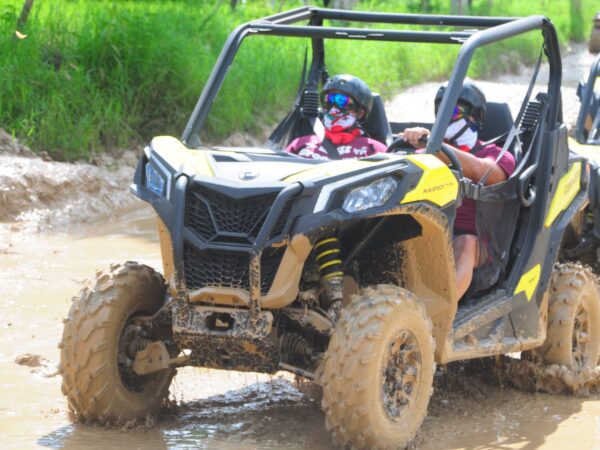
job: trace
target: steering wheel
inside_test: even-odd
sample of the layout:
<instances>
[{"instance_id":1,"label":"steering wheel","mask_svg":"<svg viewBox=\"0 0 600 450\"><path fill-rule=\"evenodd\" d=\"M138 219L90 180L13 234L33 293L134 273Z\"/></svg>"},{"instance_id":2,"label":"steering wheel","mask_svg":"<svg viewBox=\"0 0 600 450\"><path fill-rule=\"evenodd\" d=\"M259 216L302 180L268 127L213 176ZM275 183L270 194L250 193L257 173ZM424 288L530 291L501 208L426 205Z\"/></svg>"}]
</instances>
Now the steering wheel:
<instances>
[{"instance_id":1,"label":"steering wheel","mask_svg":"<svg viewBox=\"0 0 600 450\"><path fill-rule=\"evenodd\" d=\"M445 143L442 143L440 150L450 161L450 168L455 170L459 173L459 178L462 178L462 166L460 162L455 153L455 150L449 145Z\"/></svg>"},{"instance_id":2,"label":"steering wheel","mask_svg":"<svg viewBox=\"0 0 600 450\"><path fill-rule=\"evenodd\" d=\"M399 136L388 146L387 153L398 153L402 152L406 154L410 154L414 153L417 149L406 141L403 136Z\"/></svg>"},{"instance_id":3,"label":"steering wheel","mask_svg":"<svg viewBox=\"0 0 600 450\"><path fill-rule=\"evenodd\" d=\"M413 154L417 149L410 144L401 136L397 138L388 146L387 153L396 153L403 152L406 154ZM448 159L450 162L450 168L455 170L459 173L459 177L462 178L462 166L455 153L452 147L445 143L442 143L440 150ZM421 142L426 143L428 139L425 135L418 141Z\"/></svg>"}]
</instances>

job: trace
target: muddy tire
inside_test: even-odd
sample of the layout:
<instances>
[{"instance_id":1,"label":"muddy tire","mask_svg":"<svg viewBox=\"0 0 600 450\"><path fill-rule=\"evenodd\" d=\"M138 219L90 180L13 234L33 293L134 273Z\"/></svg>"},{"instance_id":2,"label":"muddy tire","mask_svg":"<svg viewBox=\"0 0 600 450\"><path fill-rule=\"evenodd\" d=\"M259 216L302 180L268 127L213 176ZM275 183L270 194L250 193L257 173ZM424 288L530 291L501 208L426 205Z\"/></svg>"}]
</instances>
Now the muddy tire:
<instances>
[{"instance_id":1,"label":"muddy tire","mask_svg":"<svg viewBox=\"0 0 600 450\"><path fill-rule=\"evenodd\" d=\"M379 285L361 291L343 311L324 358L320 379L323 389L322 405L325 415L327 427L337 445L360 449L400 449L414 438L426 414L435 370L434 345L431 322L423 306L412 293L393 285Z\"/></svg>"},{"instance_id":2,"label":"muddy tire","mask_svg":"<svg viewBox=\"0 0 600 450\"><path fill-rule=\"evenodd\" d=\"M62 340L60 344L61 356L62 392L67 398L70 409L80 421L119 425L146 416L156 411L166 396L175 370L168 369L142 376L135 374L127 365L125 330L129 329L134 318L153 314L163 305L166 288L162 276L150 267L132 262L128 262L123 265L112 265L108 271L98 273L96 279L84 288L74 300L65 322Z\"/></svg>"},{"instance_id":3,"label":"muddy tire","mask_svg":"<svg viewBox=\"0 0 600 450\"><path fill-rule=\"evenodd\" d=\"M572 370L590 369L596 367L600 351L600 291L595 275L588 269L574 263L558 264L553 273L550 285L548 308L548 322L547 337L542 347L533 350L533 359L544 364L561 364Z\"/></svg>"}]
</instances>

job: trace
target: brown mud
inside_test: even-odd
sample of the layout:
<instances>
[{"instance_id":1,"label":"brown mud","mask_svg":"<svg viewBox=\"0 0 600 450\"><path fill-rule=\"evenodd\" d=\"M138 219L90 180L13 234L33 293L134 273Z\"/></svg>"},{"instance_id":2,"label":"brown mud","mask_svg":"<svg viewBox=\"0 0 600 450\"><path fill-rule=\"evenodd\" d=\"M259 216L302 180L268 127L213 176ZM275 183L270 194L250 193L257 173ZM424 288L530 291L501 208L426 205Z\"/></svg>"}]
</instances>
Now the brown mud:
<instances>
[{"instance_id":1,"label":"brown mud","mask_svg":"<svg viewBox=\"0 0 600 450\"><path fill-rule=\"evenodd\" d=\"M60 377L56 375L63 318L84 280L111 263L133 259L161 270L155 220L151 209L127 193L138 151L116 158L103 158L94 165L57 163L36 157L25 147L0 133L0 296L3 308L0 319L0 440L3 448L101 449L108 448L183 449L192 448L225 449L332 449L320 407L288 373L269 375L190 368L180 369L172 384L169 404L158 415L132 427L109 429L74 423L60 390ZM530 362L509 358L439 366L428 414L412 448L430 449L600 449L599 368L577 376L563 367L537 368ZM565 122L573 124L578 107L574 86L594 58L581 47L565 55L565 86L563 90ZM405 114L405 105L426 105L437 89L437 82L409 89L387 105L391 116ZM484 86L487 91L504 90L522 98L527 82L526 73L503 77ZM432 104L422 119L414 115L396 120L432 120Z\"/></svg>"}]
</instances>

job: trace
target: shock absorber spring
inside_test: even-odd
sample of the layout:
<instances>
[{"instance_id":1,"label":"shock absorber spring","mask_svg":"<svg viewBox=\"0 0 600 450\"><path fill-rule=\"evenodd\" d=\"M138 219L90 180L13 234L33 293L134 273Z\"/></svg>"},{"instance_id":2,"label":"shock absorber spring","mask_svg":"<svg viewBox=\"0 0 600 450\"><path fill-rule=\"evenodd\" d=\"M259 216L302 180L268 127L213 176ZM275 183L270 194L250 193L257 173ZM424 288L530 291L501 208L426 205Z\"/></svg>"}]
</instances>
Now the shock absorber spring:
<instances>
[{"instance_id":1,"label":"shock absorber spring","mask_svg":"<svg viewBox=\"0 0 600 450\"><path fill-rule=\"evenodd\" d=\"M321 300L322 306L328 313L335 322L338 318L341 307L341 301L343 297L343 281L344 273L342 267L342 261L340 258L339 238L333 236L329 236L320 240L315 246L316 257L315 257L318 267L318 272L320 276L325 295Z\"/></svg>"},{"instance_id":2,"label":"shock absorber spring","mask_svg":"<svg viewBox=\"0 0 600 450\"><path fill-rule=\"evenodd\" d=\"M316 261L318 265L318 270L319 274L323 280L329 280L341 277L343 278L342 263L340 256L339 242L337 237L329 237L322 239L315 245L316 257Z\"/></svg>"}]
</instances>

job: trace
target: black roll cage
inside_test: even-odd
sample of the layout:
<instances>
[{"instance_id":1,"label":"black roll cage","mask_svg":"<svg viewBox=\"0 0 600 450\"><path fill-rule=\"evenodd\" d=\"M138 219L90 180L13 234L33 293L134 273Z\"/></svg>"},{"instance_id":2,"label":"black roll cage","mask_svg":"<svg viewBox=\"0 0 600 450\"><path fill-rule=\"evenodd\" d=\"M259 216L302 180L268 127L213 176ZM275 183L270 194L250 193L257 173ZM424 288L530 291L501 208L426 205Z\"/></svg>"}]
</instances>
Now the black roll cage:
<instances>
[{"instance_id":1,"label":"black roll cage","mask_svg":"<svg viewBox=\"0 0 600 450\"><path fill-rule=\"evenodd\" d=\"M446 127L449 121L475 50L480 47L537 29L541 30L544 40L544 49L549 65L549 76L547 92L551 100L546 125L553 130L558 121L562 120L560 94L562 69L557 34L552 22L546 16L512 17L491 17L382 13L326 9L306 6L252 21L238 26L229 36L185 128L181 140L187 147L194 148L200 146L199 134L229 68L244 38L254 35L264 35L312 38L313 59L311 67L311 74L318 67L324 67L324 52L323 39L344 39L453 44L462 46L460 50L437 115L427 147L427 153L435 153L441 146ZM323 26L324 20L447 27L466 27L460 31L430 31L396 30ZM307 20L309 25L294 25Z\"/></svg>"},{"instance_id":2,"label":"black roll cage","mask_svg":"<svg viewBox=\"0 0 600 450\"><path fill-rule=\"evenodd\" d=\"M600 54L594 61L591 66L586 84L582 86L583 88L583 94L580 100L581 104L580 110L578 115L574 132L574 138L580 143L593 143L591 138L586 139L584 135L584 127L585 119L590 109L592 97L594 96L594 89L596 81L596 78L600 76Z\"/></svg>"}]
</instances>

